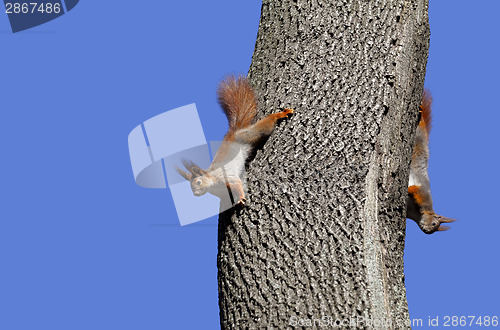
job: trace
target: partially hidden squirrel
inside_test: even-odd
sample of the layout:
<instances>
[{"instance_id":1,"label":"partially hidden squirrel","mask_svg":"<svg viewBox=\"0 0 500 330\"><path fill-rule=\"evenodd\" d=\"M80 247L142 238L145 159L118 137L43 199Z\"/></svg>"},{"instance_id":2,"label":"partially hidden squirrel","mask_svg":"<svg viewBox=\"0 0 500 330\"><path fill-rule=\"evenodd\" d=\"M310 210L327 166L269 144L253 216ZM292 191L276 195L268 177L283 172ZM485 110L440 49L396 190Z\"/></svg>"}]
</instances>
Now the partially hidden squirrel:
<instances>
[{"instance_id":1,"label":"partially hidden squirrel","mask_svg":"<svg viewBox=\"0 0 500 330\"><path fill-rule=\"evenodd\" d=\"M279 120L287 117L295 111L293 109L287 108L280 112L272 114L258 121L253 124L257 111L257 102L254 92L246 78L242 76L229 76L220 82L217 93L219 103L228 120L229 126L228 131L215 155L211 164L207 169L202 169L191 161L183 160L183 165L189 171L187 172L177 167L176 169L179 174L191 183L191 188L195 196L201 196L208 192L220 198L223 203L245 205L244 181L245 165L258 146L262 144L271 134Z\"/></svg>"},{"instance_id":2,"label":"partially hidden squirrel","mask_svg":"<svg viewBox=\"0 0 500 330\"><path fill-rule=\"evenodd\" d=\"M445 231L450 227L440 225L443 223L449 223L456 220L436 214L433 209L433 205L428 174L428 170L429 148L428 150L429 135L431 128L431 112L432 98L429 90L424 90L420 108L420 118L416 133L415 141L410 168L407 207L407 218L414 220L425 234L431 234L437 231Z\"/></svg>"}]
</instances>

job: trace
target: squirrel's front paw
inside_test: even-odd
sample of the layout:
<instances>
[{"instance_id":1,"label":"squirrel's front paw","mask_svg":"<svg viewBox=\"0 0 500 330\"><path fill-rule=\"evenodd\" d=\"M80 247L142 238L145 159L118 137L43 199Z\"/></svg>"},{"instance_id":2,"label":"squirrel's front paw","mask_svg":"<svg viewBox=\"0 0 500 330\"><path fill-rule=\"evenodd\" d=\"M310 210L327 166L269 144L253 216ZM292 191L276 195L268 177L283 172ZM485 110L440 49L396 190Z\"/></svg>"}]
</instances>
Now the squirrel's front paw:
<instances>
[{"instance_id":1,"label":"squirrel's front paw","mask_svg":"<svg viewBox=\"0 0 500 330\"><path fill-rule=\"evenodd\" d=\"M240 207L244 206L246 202L246 198L244 197L242 197L237 203L236 205Z\"/></svg>"},{"instance_id":2,"label":"squirrel's front paw","mask_svg":"<svg viewBox=\"0 0 500 330\"><path fill-rule=\"evenodd\" d=\"M283 112L284 115L287 116L294 113L294 110L290 108L285 108Z\"/></svg>"}]
</instances>

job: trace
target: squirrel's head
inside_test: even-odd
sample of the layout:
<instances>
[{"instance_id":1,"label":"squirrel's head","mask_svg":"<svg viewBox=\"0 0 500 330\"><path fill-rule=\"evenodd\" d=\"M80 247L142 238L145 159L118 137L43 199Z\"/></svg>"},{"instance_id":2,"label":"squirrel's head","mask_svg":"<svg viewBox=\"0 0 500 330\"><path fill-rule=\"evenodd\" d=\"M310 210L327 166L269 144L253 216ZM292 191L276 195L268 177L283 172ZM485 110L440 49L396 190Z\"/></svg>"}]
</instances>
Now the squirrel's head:
<instances>
[{"instance_id":1,"label":"squirrel's head","mask_svg":"<svg viewBox=\"0 0 500 330\"><path fill-rule=\"evenodd\" d=\"M191 184L191 188L195 196L200 196L204 195L207 191L211 184L211 179L208 177L206 177L203 175L199 176L195 176L192 180L190 180ZM200 169L201 171L206 172L204 171Z\"/></svg>"},{"instance_id":2,"label":"squirrel's head","mask_svg":"<svg viewBox=\"0 0 500 330\"><path fill-rule=\"evenodd\" d=\"M419 225L422 231L426 234L431 234L437 231L445 231L449 229L449 226L440 225L443 223L450 223L456 220L448 218L432 213L423 213L420 220Z\"/></svg>"},{"instance_id":3,"label":"squirrel's head","mask_svg":"<svg viewBox=\"0 0 500 330\"><path fill-rule=\"evenodd\" d=\"M204 195L212 184L212 177L204 170L192 162L190 161L183 160L183 164L189 173L186 172L177 167L176 166L176 171L183 177L191 183L191 188L195 196L200 196Z\"/></svg>"}]
</instances>

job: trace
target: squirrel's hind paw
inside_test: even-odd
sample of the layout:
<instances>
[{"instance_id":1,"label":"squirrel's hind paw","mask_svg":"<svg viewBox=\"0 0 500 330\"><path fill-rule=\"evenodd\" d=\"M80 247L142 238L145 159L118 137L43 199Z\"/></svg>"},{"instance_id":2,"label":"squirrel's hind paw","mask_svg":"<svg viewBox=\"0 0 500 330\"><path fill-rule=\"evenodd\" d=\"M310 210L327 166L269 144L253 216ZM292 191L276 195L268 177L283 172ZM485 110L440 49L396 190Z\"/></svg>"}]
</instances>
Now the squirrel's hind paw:
<instances>
[{"instance_id":1,"label":"squirrel's hind paw","mask_svg":"<svg viewBox=\"0 0 500 330\"><path fill-rule=\"evenodd\" d=\"M242 197L237 203L236 205L241 207L245 205L246 201L246 198L244 197Z\"/></svg>"},{"instance_id":2,"label":"squirrel's hind paw","mask_svg":"<svg viewBox=\"0 0 500 330\"><path fill-rule=\"evenodd\" d=\"M280 119L290 117L288 116L294 113L294 110L290 108L285 108L284 110L273 115L270 116L273 116L275 120L279 120Z\"/></svg>"}]
</instances>

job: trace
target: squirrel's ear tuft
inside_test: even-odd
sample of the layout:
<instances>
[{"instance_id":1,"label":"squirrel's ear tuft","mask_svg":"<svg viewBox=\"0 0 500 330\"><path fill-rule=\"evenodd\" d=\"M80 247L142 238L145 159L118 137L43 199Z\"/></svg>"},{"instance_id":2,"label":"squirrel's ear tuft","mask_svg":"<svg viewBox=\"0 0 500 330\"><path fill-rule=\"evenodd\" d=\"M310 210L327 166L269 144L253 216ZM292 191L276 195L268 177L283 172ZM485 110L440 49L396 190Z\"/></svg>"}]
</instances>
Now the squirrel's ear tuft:
<instances>
[{"instance_id":1,"label":"squirrel's ear tuft","mask_svg":"<svg viewBox=\"0 0 500 330\"><path fill-rule=\"evenodd\" d=\"M450 227L448 226L440 225L437 229L436 231L446 231L450 229Z\"/></svg>"},{"instance_id":2,"label":"squirrel's ear tuft","mask_svg":"<svg viewBox=\"0 0 500 330\"><path fill-rule=\"evenodd\" d=\"M191 178L195 177L196 176L202 176L206 173L200 167L193 162L188 160L183 159L182 162L186 169L192 174Z\"/></svg>"},{"instance_id":3,"label":"squirrel's ear tuft","mask_svg":"<svg viewBox=\"0 0 500 330\"><path fill-rule=\"evenodd\" d=\"M440 215L435 215L435 219L439 221L440 224L438 228L437 227L437 231L445 231L450 229L450 227L449 226L441 225L444 223L450 223L455 221L455 219L448 218Z\"/></svg>"},{"instance_id":4,"label":"squirrel's ear tuft","mask_svg":"<svg viewBox=\"0 0 500 330\"><path fill-rule=\"evenodd\" d=\"M176 166L175 168L178 173L184 178L189 181L192 179L192 174L190 174L188 173Z\"/></svg>"},{"instance_id":5,"label":"squirrel's ear tuft","mask_svg":"<svg viewBox=\"0 0 500 330\"><path fill-rule=\"evenodd\" d=\"M204 175L204 171L199 167L195 165L191 167L190 172L191 172L197 176L202 176Z\"/></svg>"},{"instance_id":6,"label":"squirrel's ear tuft","mask_svg":"<svg viewBox=\"0 0 500 330\"><path fill-rule=\"evenodd\" d=\"M445 217L440 215L437 215L435 216L437 220L439 220L440 223L450 223L456 221L455 219Z\"/></svg>"}]
</instances>

